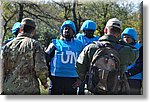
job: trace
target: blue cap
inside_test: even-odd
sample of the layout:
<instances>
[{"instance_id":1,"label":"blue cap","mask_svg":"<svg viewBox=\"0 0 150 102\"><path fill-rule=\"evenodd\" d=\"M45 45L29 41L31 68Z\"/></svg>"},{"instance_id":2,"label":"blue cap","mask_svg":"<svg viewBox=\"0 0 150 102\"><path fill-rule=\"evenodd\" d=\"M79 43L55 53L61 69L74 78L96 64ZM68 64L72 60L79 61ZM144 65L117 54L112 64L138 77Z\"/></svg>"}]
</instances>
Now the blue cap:
<instances>
[{"instance_id":1,"label":"blue cap","mask_svg":"<svg viewBox=\"0 0 150 102\"><path fill-rule=\"evenodd\" d=\"M62 34L64 27L69 26L74 32L75 35L76 33L76 28L74 22L70 20L66 20L62 25L60 30L60 34Z\"/></svg>"},{"instance_id":2,"label":"blue cap","mask_svg":"<svg viewBox=\"0 0 150 102\"><path fill-rule=\"evenodd\" d=\"M136 29L131 28L127 28L122 32L121 37L122 39L124 35L128 35L129 36L134 40L136 41L137 39L137 34L135 30Z\"/></svg>"},{"instance_id":3,"label":"blue cap","mask_svg":"<svg viewBox=\"0 0 150 102\"><path fill-rule=\"evenodd\" d=\"M19 28L20 30L21 23L19 22L17 22L13 25L12 30L12 34L16 34L16 30L17 32Z\"/></svg>"},{"instance_id":4,"label":"blue cap","mask_svg":"<svg viewBox=\"0 0 150 102\"><path fill-rule=\"evenodd\" d=\"M96 28L96 23L94 21L90 20L86 20L82 25L80 30L94 30L95 32Z\"/></svg>"}]
</instances>

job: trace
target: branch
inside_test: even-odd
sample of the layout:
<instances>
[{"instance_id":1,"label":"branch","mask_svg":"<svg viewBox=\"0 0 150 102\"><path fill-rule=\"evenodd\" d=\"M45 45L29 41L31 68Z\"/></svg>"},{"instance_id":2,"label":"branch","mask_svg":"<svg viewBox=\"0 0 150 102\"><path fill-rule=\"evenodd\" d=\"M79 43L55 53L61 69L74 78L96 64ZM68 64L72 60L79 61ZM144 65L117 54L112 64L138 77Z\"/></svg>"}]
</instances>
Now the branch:
<instances>
[{"instance_id":1,"label":"branch","mask_svg":"<svg viewBox=\"0 0 150 102\"><path fill-rule=\"evenodd\" d=\"M36 18L42 21L47 25L53 28L52 24L51 26L50 23L40 18L40 17L44 17L45 16L37 15L36 15L32 13L25 10L23 11L27 13L30 15L32 15Z\"/></svg>"}]
</instances>

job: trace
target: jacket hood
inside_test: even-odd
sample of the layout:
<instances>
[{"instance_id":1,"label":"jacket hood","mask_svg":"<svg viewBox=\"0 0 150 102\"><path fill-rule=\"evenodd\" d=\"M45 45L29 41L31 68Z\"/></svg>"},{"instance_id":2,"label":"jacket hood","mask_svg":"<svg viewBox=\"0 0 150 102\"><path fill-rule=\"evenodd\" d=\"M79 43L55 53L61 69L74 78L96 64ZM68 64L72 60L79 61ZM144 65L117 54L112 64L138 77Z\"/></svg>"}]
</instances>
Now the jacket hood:
<instances>
[{"instance_id":1,"label":"jacket hood","mask_svg":"<svg viewBox=\"0 0 150 102\"><path fill-rule=\"evenodd\" d=\"M127 28L122 32L121 37L122 39L124 35L128 35L129 36L136 41L137 39L137 34L135 30L136 29L131 28Z\"/></svg>"},{"instance_id":2,"label":"jacket hood","mask_svg":"<svg viewBox=\"0 0 150 102\"><path fill-rule=\"evenodd\" d=\"M76 28L74 22L70 20L67 20L64 22L63 23L60 30L60 34L62 34L64 27L68 26L71 27L74 32L75 35L76 33Z\"/></svg>"}]
</instances>

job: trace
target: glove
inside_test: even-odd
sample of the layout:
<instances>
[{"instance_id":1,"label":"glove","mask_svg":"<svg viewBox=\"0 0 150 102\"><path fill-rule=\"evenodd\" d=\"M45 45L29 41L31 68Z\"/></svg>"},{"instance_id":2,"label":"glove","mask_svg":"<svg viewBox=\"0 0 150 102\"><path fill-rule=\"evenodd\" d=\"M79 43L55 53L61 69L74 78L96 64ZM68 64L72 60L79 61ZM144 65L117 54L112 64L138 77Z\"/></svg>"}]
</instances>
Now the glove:
<instances>
[{"instance_id":1,"label":"glove","mask_svg":"<svg viewBox=\"0 0 150 102\"><path fill-rule=\"evenodd\" d=\"M126 77L129 78L131 76L132 76L130 72L126 71L128 72L125 72Z\"/></svg>"}]
</instances>

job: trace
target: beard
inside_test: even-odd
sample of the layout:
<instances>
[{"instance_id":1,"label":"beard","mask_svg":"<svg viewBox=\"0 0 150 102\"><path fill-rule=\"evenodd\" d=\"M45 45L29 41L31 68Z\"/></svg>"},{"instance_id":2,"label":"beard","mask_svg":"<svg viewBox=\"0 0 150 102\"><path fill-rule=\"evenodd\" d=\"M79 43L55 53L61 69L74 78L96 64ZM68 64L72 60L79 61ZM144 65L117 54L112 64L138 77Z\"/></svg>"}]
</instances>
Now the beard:
<instances>
[{"instance_id":1,"label":"beard","mask_svg":"<svg viewBox=\"0 0 150 102\"><path fill-rule=\"evenodd\" d=\"M70 41L73 37L73 35L72 37L70 33L63 33L62 35L65 39Z\"/></svg>"},{"instance_id":2,"label":"beard","mask_svg":"<svg viewBox=\"0 0 150 102\"><path fill-rule=\"evenodd\" d=\"M85 36L89 38L93 38L94 37L93 34L89 33L90 34L85 34Z\"/></svg>"}]
</instances>

